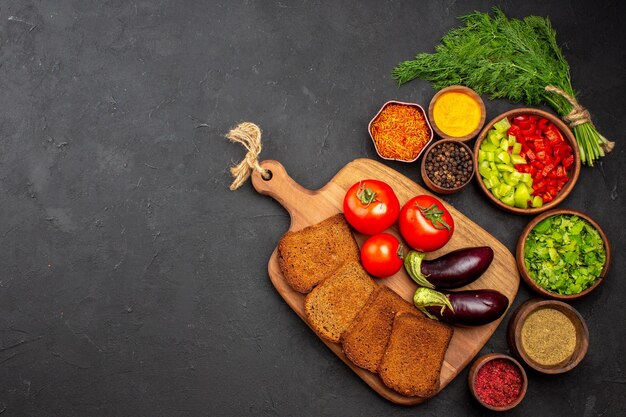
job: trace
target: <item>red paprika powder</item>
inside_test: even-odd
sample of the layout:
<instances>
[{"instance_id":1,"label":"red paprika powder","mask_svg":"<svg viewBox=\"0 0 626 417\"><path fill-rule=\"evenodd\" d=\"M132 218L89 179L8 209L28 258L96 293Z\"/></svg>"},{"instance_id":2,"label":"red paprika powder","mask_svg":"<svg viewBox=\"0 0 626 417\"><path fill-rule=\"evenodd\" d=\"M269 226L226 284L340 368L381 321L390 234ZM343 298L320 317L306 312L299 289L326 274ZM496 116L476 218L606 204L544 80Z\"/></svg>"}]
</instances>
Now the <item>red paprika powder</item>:
<instances>
[{"instance_id":1,"label":"red paprika powder","mask_svg":"<svg viewBox=\"0 0 626 417\"><path fill-rule=\"evenodd\" d=\"M504 359L494 359L484 364L478 371L475 378L475 391L480 400L491 406L498 407L506 406L518 399L521 392L523 383L522 376L518 368L508 360Z\"/></svg>"}]
</instances>

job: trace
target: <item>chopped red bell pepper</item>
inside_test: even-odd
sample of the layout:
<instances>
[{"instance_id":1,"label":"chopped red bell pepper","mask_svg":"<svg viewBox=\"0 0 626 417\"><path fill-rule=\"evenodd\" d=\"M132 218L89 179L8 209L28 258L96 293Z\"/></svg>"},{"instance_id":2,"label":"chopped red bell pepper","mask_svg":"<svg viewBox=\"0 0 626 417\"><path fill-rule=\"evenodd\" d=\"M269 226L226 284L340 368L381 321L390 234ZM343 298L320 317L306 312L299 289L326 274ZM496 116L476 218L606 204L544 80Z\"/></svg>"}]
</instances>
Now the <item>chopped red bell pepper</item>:
<instances>
[{"instance_id":1,"label":"chopped red bell pepper","mask_svg":"<svg viewBox=\"0 0 626 417\"><path fill-rule=\"evenodd\" d=\"M542 171L542 175L545 177L549 175L554 168L554 165L551 163L549 163L545 165Z\"/></svg>"},{"instance_id":2,"label":"chopped red bell pepper","mask_svg":"<svg viewBox=\"0 0 626 417\"><path fill-rule=\"evenodd\" d=\"M509 129L507 133L509 135L515 136L517 138L520 134L521 129L517 126L518 125L512 124Z\"/></svg>"},{"instance_id":3,"label":"chopped red bell pepper","mask_svg":"<svg viewBox=\"0 0 626 417\"><path fill-rule=\"evenodd\" d=\"M562 160L562 164L565 169L569 168L573 163L574 161L574 157L573 155L569 155L569 156Z\"/></svg>"},{"instance_id":4,"label":"chopped red bell pepper","mask_svg":"<svg viewBox=\"0 0 626 417\"><path fill-rule=\"evenodd\" d=\"M541 192L545 191L546 186L546 182L544 180L540 179L537 181L533 180L533 186L536 195Z\"/></svg>"},{"instance_id":5,"label":"chopped red bell pepper","mask_svg":"<svg viewBox=\"0 0 626 417\"><path fill-rule=\"evenodd\" d=\"M553 195L548 192L547 192L542 195L542 199L544 203L544 204L552 201L553 199Z\"/></svg>"},{"instance_id":6,"label":"chopped red bell pepper","mask_svg":"<svg viewBox=\"0 0 626 417\"><path fill-rule=\"evenodd\" d=\"M536 152L542 151L546 151L546 143L541 139L534 139L533 141L534 147Z\"/></svg>"},{"instance_id":7,"label":"chopped red bell pepper","mask_svg":"<svg viewBox=\"0 0 626 417\"><path fill-rule=\"evenodd\" d=\"M538 128L542 131L546 131L551 125L551 123L548 119L544 118L541 118L537 124Z\"/></svg>"},{"instance_id":8,"label":"chopped red bell pepper","mask_svg":"<svg viewBox=\"0 0 626 417\"><path fill-rule=\"evenodd\" d=\"M537 150L536 153L536 159L542 163L544 163L546 160L547 155L545 150L541 149L543 150Z\"/></svg>"},{"instance_id":9,"label":"chopped red bell pepper","mask_svg":"<svg viewBox=\"0 0 626 417\"><path fill-rule=\"evenodd\" d=\"M559 136L558 132L552 129L549 129L544 132L544 134L546 138L551 143L560 143L562 139Z\"/></svg>"},{"instance_id":10,"label":"chopped red bell pepper","mask_svg":"<svg viewBox=\"0 0 626 417\"><path fill-rule=\"evenodd\" d=\"M521 120L517 121L516 125L519 126L522 131L525 131L532 128L534 129L534 125L527 119L528 120Z\"/></svg>"},{"instance_id":11,"label":"chopped red bell pepper","mask_svg":"<svg viewBox=\"0 0 626 417\"><path fill-rule=\"evenodd\" d=\"M514 136L518 142L522 144L521 154L529 163L514 166L520 172L530 174L533 180L533 190L532 195L541 196L545 203L552 201L564 185L569 181L568 170L574 163L574 155L571 147L555 124L543 117L532 115L523 115L513 118L508 134Z\"/></svg>"}]
</instances>

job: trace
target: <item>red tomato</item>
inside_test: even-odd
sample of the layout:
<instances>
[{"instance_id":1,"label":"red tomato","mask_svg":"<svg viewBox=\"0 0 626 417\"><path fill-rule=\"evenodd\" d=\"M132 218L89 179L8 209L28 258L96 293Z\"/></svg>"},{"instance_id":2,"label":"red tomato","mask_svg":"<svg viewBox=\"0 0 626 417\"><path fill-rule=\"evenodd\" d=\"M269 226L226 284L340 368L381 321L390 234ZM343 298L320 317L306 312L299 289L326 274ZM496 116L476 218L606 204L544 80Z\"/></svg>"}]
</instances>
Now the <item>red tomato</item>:
<instances>
[{"instance_id":1,"label":"red tomato","mask_svg":"<svg viewBox=\"0 0 626 417\"><path fill-rule=\"evenodd\" d=\"M443 204L435 198L427 195L419 195L409 200L402 208L399 218L399 228L402 236L409 246L419 251L426 252L432 252L444 246L450 239L454 231L454 225L453 218Z\"/></svg>"},{"instance_id":2,"label":"red tomato","mask_svg":"<svg viewBox=\"0 0 626 417\"><path fill-rule=\"evenodd\" d=\"M343 204L343 209L346 219L351 226L362 234L373 235L384 231L394 224L398 216L400 209L400 203L393 190L389 185L381 181L371 179L367 179L354 184L346 193Z\"/></svg>"},{"instance_id":3,"label":"red tomato","mask_svg":"<svg viewBox=\"0 0 626 417\"><path fill-rule=\"evenodd\" d=\"M361 249L361 261L366 271L370 274L379 278L386 278L394 274L400 270L403 264L402 246L396 237L387 233L381 233L370 237L365 241Z\"/></svg>"}]
</instances>

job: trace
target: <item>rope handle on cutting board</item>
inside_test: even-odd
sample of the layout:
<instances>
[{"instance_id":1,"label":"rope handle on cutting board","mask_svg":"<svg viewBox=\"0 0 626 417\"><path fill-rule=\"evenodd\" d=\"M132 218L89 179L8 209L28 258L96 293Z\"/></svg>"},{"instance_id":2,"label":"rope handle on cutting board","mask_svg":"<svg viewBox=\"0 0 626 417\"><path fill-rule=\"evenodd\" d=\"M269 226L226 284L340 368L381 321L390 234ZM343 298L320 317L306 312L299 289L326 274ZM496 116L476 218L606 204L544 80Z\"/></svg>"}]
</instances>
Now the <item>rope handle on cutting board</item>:
<instances>
[{"instance_id":1,"label":"rope handle on cutting board","mask_svg":"<svg viewBox=\"0 0 626 417\"><path fill-rule=\"evenodd\" d=\"M230 186L231 191L238 189L251 175L255 171L259 173L263 179L267 180L271 179L271 171L265 169L259 164L258 157L262 149L262 145L261 140L262 132L259 126L250 122L242 122L230 130L225 136L232 142L242 144L248 151L243 160L236 165L229 168L234 179Z\"/></svg>"}]
</instances>

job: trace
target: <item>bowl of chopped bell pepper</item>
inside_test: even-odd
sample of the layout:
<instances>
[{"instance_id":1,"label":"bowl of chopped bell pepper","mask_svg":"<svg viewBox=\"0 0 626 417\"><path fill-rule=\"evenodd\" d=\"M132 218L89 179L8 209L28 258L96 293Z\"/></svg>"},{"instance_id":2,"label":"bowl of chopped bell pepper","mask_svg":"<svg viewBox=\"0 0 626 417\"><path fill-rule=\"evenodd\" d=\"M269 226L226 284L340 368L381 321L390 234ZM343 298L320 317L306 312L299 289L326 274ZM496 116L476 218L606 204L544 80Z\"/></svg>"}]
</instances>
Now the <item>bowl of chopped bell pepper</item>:
<instances>
[{"instance_id":1,"label":"bowl of chopped bell pepper","mask_svg":"<svg viewBox=\"0 0 626 417\"><path fill-rule=\"evenodd\" d=\"M476 178L481 189L490 200L499 207L509 212L529 215L541 213L555 207L563 201L572 190L578 179L581 164L577 142L569 128L555 115L538 109L528 108L520 108L505 112L496 117L485 126L478 137L474 146L474 160L477 173Z\"/></svg>"}]
</instances>

